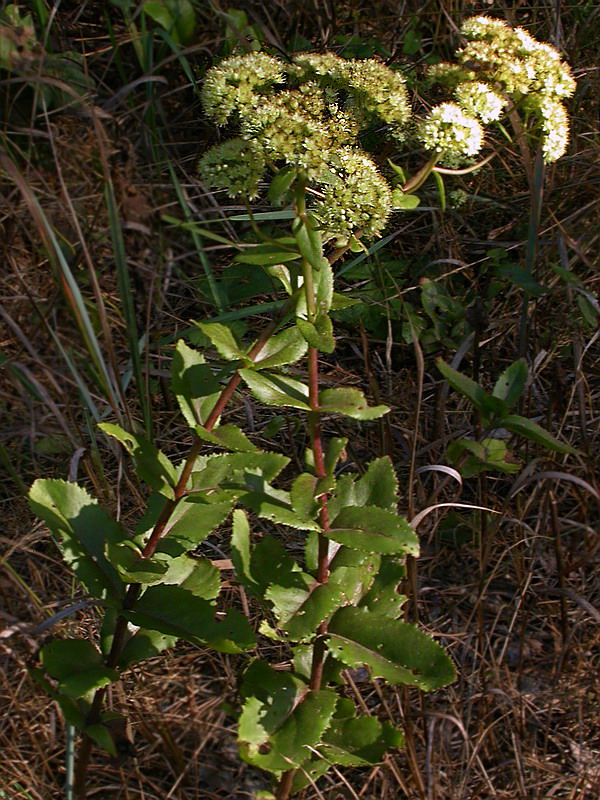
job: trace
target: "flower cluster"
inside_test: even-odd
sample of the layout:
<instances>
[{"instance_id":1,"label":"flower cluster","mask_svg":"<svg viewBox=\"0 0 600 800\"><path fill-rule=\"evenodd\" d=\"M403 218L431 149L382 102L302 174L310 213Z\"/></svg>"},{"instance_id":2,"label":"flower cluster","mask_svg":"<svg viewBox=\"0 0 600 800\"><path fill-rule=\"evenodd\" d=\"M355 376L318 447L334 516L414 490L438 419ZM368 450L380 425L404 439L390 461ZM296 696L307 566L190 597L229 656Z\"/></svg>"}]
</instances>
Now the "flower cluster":
<instances>
[{"instance_id":1,"label":"flower cluster","mask_svg":"<svg viewBox=\"0 0 600 800\"><path fill-rule=\"evenodd\" d=\"M361 151L351 148L343 148L332 156L328 165L315 178L315 183L321 186L320 198L313 207L314 214L323 226L324 239L335 238L338 245L344 245L354 233L367 239L377 237L385 227L392 209L392 193L389 185L372 160Z\"/></svg>"},{"instance_id":2,"label":"flower cluster","mask_svg":"<svg viewBox=\"0 0 600 800\"><path fill-rule=\"evenodd\" d=\"M506 101L487 84L480 81L465 81L457 86L455 93L457 104L465 111L470 114L479 118L484 124L499 119L502 113Z\"/></svg>"},{"instance_id":3,"label":"flower cluster","mask_svg":"<svg viewBox=\"0 0 600 800\"><path fill-rule=\"evenodd\" d=\"M419 137L426 149L431 150L437 153L451 156L473 156L481 149L483 142L483 130L478 120L467 114L458 105L451 103L442 103L431 110L419 127Z\"/></svg>"},{"instance_id":4,"label":"flower cluster","mask_svg":"<svg viewBox=\"0 0 600 800\"><path fill-rule=\"evenodd\" d=\"M259 184L267 165L278 168L283 164L297 167L308 179L319 198L313 209L322 222L324 237L347 241L359 229L366 238L375 236L382 230L391 210L391 189L370 158L357 149L357 138L361 130L376 122L386 124L391 135L398 139L411 112L402 76L376 60L348 61L332 54L299 54L290 65L259 52L243 56L230 58L208 72L201 95L205 110L219 125L235 119L239 124L240 138L215 147L203 156L199 164L200 174L205 181L235 197L242 195L256 196Z\"/></svg>"},{"instance_id":5,"label":"flower cluster","mask_svg":"<svg viewBox=\"0 0 600 800\"><path fill-rule=\"evenodd\" d=\"M229 58L207 73L202 90L202 103L206 114L220 124L225 124L235 111L241 114L250 113L259 100L261 92L284 80L282 65L278 60L262 53L253 53L248 55Z\"/></svg>"},{"instance_id":6,"label":"flower cluster","mask_svg":"<svg viewBox=\"0 0 600 800\"><path fill-rule=\"evenodd\" d=\"M202 156L198 165L200 174L204 181L215 188L225 190L230 197L246 196L252 199L258 195L258 186L265 170L266 162L263 148L255 141L249 141L239 138L234 138L212 148Z\"/></svg>"},{"instance_id":7,"label":"flower cluster","mask_svg":"<svg viewBox=\"0 0 600 800\"><path fill-rule=\"evenodd\" d=\"M568 139L568 128L566 112L560 101L572 95L575 89L575 82L568 65L562 61L558 52L552 46L537 41L521 28L512 29L502 20L478 15L466 21L460 32L469 42L458 52L459 64L444 63L433 66L429 71L430 79L445 86L454 92L454 100L464 111L477 117L485 123L497 120L509 101L517 103L524 100L528 110L533 112L543 132L542 146L545 162L553 162L564 153Z\"/></svg>"}]
</instances>

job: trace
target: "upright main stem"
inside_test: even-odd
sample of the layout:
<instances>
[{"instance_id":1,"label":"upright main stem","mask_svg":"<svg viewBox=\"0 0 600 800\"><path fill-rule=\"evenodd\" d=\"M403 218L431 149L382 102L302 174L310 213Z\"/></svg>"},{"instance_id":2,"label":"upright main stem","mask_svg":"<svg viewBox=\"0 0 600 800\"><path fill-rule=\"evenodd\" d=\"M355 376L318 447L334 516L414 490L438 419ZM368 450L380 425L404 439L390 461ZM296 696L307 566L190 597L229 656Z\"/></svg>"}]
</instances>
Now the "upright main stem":
<instances>
[{"instance_id":1,"label":"upright main stem","mask_svg":"<svg viewBox=\"0 0 600 800\"><path fill-rule=\"evenodd\" d=\"M314 473L317 478L326 478L326 473L323 443L320 422L319 397L319 374L318 351L313 345L308 346L308 382L310 411L308 415L308 425L314 465ZM319 498L321 505L319 513L318 554L317 581L322 584L327 582L329 577L329 540L325 534L329 529L329 519L327 495L323 493ZM325 638L327 631L327 623L322 621L316 632L313 648L309 690L316 691L321 688L324 662L326 653ZM315 298L312 269L304 258L302 263L308 320L314 322L315 317ZM287 800L290 794L296 769L291 769L283 774L276 789L277 800Z\"/></svg>"},{"instance_id":2,"label":"upright main stem","mask_svg":"<svg viewBox=\"0 0 600 800\"><path fill-rule=\"evenodd\" d=\"M194 434L194 440L186 458L182 472L173 492L173 498L167 500L142 552L144 558L152 557L178 503L187 494L187 488L193 469L202 447L202 440ZM84 734L80 747L74 779L74 793L79 800L83 800L86 796L87 773L94 740ZM217 421L239 384L241 379L237 371L223 389L204 426L207 431L211 432ZM119 616L116 621L111 647L105 662L108 668L115 668L124 645L127 631L127 619L123 616ZM87 719L87 727L100 722L102 708L107 690L104 686L96 691ZM254 359L261 351L280 323L280 318L276 318L266 328L248 354L249 359ZM130 584L127 589L122 607L123 611L131 610L139 596L141 589L141 584Z\"/></svg>"}]
</instances>

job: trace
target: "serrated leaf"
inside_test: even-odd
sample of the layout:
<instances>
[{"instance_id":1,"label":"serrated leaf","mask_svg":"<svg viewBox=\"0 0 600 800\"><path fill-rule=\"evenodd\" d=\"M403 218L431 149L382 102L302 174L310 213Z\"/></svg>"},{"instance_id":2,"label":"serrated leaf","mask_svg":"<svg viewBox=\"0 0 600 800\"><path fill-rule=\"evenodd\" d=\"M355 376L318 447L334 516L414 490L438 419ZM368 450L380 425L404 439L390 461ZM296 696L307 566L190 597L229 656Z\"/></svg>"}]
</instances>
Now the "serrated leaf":
<instances>
[{"instance_id":1,"label":"serrated leaf","mask_svg":"<svg viewBox=\"0 0 600 800\"><path fill-rule=\"evenodd\" d=\"M107 543L118 544L126 539L124 531L83 487L73 483L55 479L38 479L31 487L28 497L31 510L46 523L54 535L58 537L61 551L66 562L91 595L113 601L124 596L125 588L117 572L105 557L104 548Z\"/></svg>"},{"instance_id":2,"label":"serrated leaf","mask_svg":"<svg viewBox=\"0 0 600 800\"><path fill-rule=\"evenodd\" d=\"M310 520L316 518L322 505L316 497L323 492L316 490L322 480L309 473L301 473L294 481L290 489L290 499L292 507L296 514L302 519Z\"/></svg>"},{"instance_id":3,"label":"serrated leaf","mask_svg":"<svg viewBox=\"0 0 600 800\"><path fill-rule=\"evenodd\" d=\"M224 522L231 511L235 501L230 500L219 503L207 502L203 496L188 495L178 502L170 517L163 534L162 544L166 545L170 541L177 542L183 551L192 549L199 544L220 525ZM148 525L146 531L150 531L158 517L147 516L143 526ZM174 551L169 551L174 555L180 554ZM145 538L142 533L141 542ZM153 512L156 516L156 507Z\"/></svg>"},{"instance_id":4,"label":"serrated leaf","mask_svg":"<svg viewBox=\"0 0 600 800\"><path fill-rule=\"evenodd\" d=\"M486 395L483 389L474 381L451 367L441 359L437 359L436 364L438 369L442 374L446 381L457 391L464 396L479 410L483 410L483 405Z\"/></svg>"},{"instance_id":5,"label":"serrated leaf","mask_svg":"<svg viewBox=\"0 0 600 800\"><path fill-rule=\"evenodd\" d=\"M243 368L239 370L239 374L259 401L272 406L298 408L304 410L311 410L308 401L308 388L302 383L293 379L279 375L257 373L252 370Z\"/></svg>"},{"instance_id":6,"label":"serrated leaf","mask_svg":"<svg viewBox=\"0 0 600 800\"><path fill-rule=\"evenodd\" d=\"M243 360L245 356L243 351L238 344L230 328L220 323L208 323L196 322L194 323L209 340L222 358L229 361L234 361Z\"/></svg>"},{"instance_id":7,"label":"serrated leaf","mask_svg":"<svg viewBox=\"0 0 600 800\"><path fill-rule=\"evenodd\" d=\"M321 526L309 519L304 519L294 512L291 506L289 493L276 489L265 482L262 477L246 473L246 482L252 490L240 496L240 503L250 508L259 516L279 524L284 524L302 530L319 530Z\"/></svg>"},{"instance_id":8,"label":"serrated leaf","mask_svg":"<svg viewBox=\"0 0 600 800\"><path fill-rule=\"evenodd\" d=\"M204 357L197 351L187 346L183 340L178 340L173 358L171 372L171 389L176 396L183 415L189 426L193 428L204 421L202 412L204 402L208 396L212 395L219 391L219 385L210 368L205 362Z\"/></svg>"},{"instance_id":9,"label":"serrated leaf","mask_svg":"<svg viewBox=\"0 0 600 800\"><path fill-rule=\"evenodd\" d=\"M382 556L379 570L369 590L360 601L360 606L366 608L372 613L381 615L389 619L397 619L401 614L402 607L407 600L406 596L398 593L398 585L406 577L406 568L396 556Z\"/></svg>"},{"instance_id":10,"label":"serrated leaf","mask_svg":"<svg viewBox=\"0 0 600 800\"><path fill-rule=\"evenodd\" d=\"M392 553L401 553L417 556L419 552L418 538L410 525L405 519L385 510L372 506L368 507L350 506L341 510L331 523L331 528L323 533L329 538L339 543L355 549L383 554Z\"/></svg>"},{"instance_id":11,"label":"serrated leaf","mask_svg":"<svg viewBox=\"0 0 600 800\"><path fill-rule=\"evenodd\" d=\"M133 610L125 610L122 615L139 627L153 630L197 644L208 646L221 652L232 653L240 653L254 646L254 636L246 618L235 610L228 611L224 618L217 621L215 617L216 608L211 603L181 586L171 585L161 585L148 588L137 602Z\"/></svg>"},{"instance_id":12,"label":"serrated leaf","mask_svg":"<svg viewBox=\"0 0 600 800\"><path fill-rule=\"evenodd\" d=\"M354 419L365 421L378 418L389 412L389 407L382 405L369 407L363 393L358 389L346 387L327 389L319 393L319 412L324 413L339 413Z\"/></svg>"},{"instance_id":13,"label":"serrated leaf","mask_svg":"<svg viewBox=\"0 0 600 800\"><path fill-rule=\"evenodd\" d=\"M311 748L319 743L332 718L337 701L336 693L328 691L310 691L304 682L286 673L277 673L262 662L254 662L245 673L241 689L246 699L240 720L238 733L241 757L250 764L277 774L299 765L310 758Z\"/></svg>"},{"instance_id":14,"label":"serrated leaf","mask_svg":"<svg viewBox=\"0 0 600 800\"><path fill-rule=\"evenodd\" d=\"M333 582L321 584L315 582L309 590L297 588L290 588L271 584L264 597L272 603L277 620L277 627L281 630L285 631L291 640L297 642L310 641L315 635L315 631L321 623L329 618L332 613L344 603L345 599L344 591L340 585Z\"/></svg>"},{"instance_id":15,"label":"serrated leaf","mask_svg":"<svg viewBox=\"0 0 600 800\"><path fill-rule=\"evenodd\" d=\"M110 731L105 725L99 724L85 726L84 730L85 734L91 738L97 745L106 751L115 758L118 756L114 739Z\"/></svg>"},{"instance_id":16,"label":"serrated leaf","mask_svg":"<svg viewBox=\"0 0 600 800\"><path fill-rule=\"evenodd\" d=\"M255 245L246 249L235 257L235 261L264 267L277 265L296 260L301 258L301 253L297 251L295 239L286 237L278 241L281 243L267 243Z\"/></svg>"},{"instance_id":17,"label":"serrated leaf","mask_svg":"<svg viewBox=\"0 0 600 800\"><path fill-rule=\"evenodd\" d=\"M493 396L505 401L509 406L513 405L520 397L525 387L528 376L528 369L525 359L521 358L509 366L498 379L492 392Z\"/></svg>"},{"instance_id":18,"label":"serrated leaf","mask_svg":"<svg viewBox=\"0 0 600 800\"><path fill-rule=\"evenodd\" d=\"M195 491L204 490L216 490L223 485L233 486L237 483L243 485L243 474L247 471L252 471L261 475L267 482L273 480L289 463L290 459L278 453L257 451L255 452L236 453L213 456L198 460L196 469L192 474L192 486ZM210 500L209 491L206 498ZM220 496L216 492L215 497Z\"/></svg>"},{"instance_id":19,"label":"serrated leaf","mask_svg":"<svg viewBox=\"0 0 600 800\"><path fill-rule=\"evenodd\" d=\"M398 481L391 459L387 455L370 462L364 475L354 483L354 501L350 505L365 506L375 506L392 512L396 511L397 503Z\"/></svg>"},{"instance_id":20,"label":"serrated leaf","mask_svg":"<svg viewBox=\"0 0 600 800\"><path fill-rule=\"evenodd\" d=\"M318 224L314 216L308 213L303 217L296 217L292 224L292 231L299 251L314 270L319 271L323 265L323 245L320 231L318 229Z\"/></svg>"},{"instance_id":21,"label":"serrated leaf","mask_svg":"<svg viewBox=\"0 0 600 800\"><path fill-rule=\"evenodd\" d=\"M443 687L455 680L455 669L444 649L429 636L411 624L398 620L391 620L363 609L345 607L336 612L328 626L328 647L333 656L353 668L365 666L369 669L373 678L383 678L393 685L402 684L412 685L428 691Z\"/></svg>"},{"instance_id":22,"label":"serrated leaf","mask_svg":"<svg viewBox=\"0 0 600 800\"><path fill-rule=\"evenodd\" d=\"M221 425L209 432L201 425L194 426L195 431L199 438L207 442L235 452L258 452L258 447L251 442L238 426L230 424L225 425Z\"/></svg>"},{"instance_id":23,"label":"serrated leaf","mask_svg":"<svg viewBox=\"0 0 600 800\"><path fill-rule=\"evenodd\" d=\"M79 639L64 639L51 642L43 647L40 654L41 660L49 675L58 680L58 692L71 697L81 697L118 679L118 672L105 666L101 653L91 642Z\"/></svg>"},{"instance_id":24,"label":"serrated leaf","mask_svg":"<svg viewBox=\"0 0 600 800\"><path fill-rule=\"evenodd\" d=\"M524 417L517 415L509 415L498 421L498 424L512 432L534 441L543 446L551 450L566 453L577 454L579 451L569 445L558 440L536 423Z\"/></svg>"},{"instance_id":25,"label":"serrated leaf","mask_svg":"<svg viewBox=\"0 0 600 800\"><path fill-rule=\"evenodd\" d=\"M121 544L107 544L106 553L110 561L116 568L122 580L126 583L137 583L148 585L160 583L168 568L167 563L159 558L143 558L142 554L133 541L128 541Z\"/></svg>"},{"instance_id":26,"label":"serrated leaf","mask_svg":"<svg viewBox=\"0 0 600 800\"><path fill-rule=\"evenodd\" d=\"M333 328L331 320L325 312L316 317L314 324L302 318L298 318L296 322L297 326L307 343L322 352L331 353L335 350L335 340L333 334Z\"/></svg>"},{"instance_id":27,"label":"serrated leaf","mask_svg":"<svg viewBox=\"0 0 600 800\"><path fill-rule=\"evenodd\" d=\"M117 666L122 669L133 663L137 663L158 655L165 650L172 647L176 644L178 637L164 634L157 631L144 629L140 628L126 643L119 657Z\"/></svg>"},{"instance_id":28,"label":"serrated leaf","mask_svg":"<svg viewBox=\"0 0 600 800\"><path fill-rule=\"evenodd\" d=\"M130 433L114 423L99 423L98 427L105 433L119 441L133 458L137 475L151 487L170 499L174 498L173 489L177 482L177 470L164 453L144 437L140 435Z\"/></svg>"},{"instance_id":29,"label":"serrated leaf","mask_svg":"<svg viewBox=\"0 0 600 800\"><path fill-rule=\"evenodd\" d=\"M261 351L259 359L254 362L254 368L259 369L272 368L294 363L300 359L307 351L307 344L299 329L295 325L285 330L281 333L270 338Z\"/></svg>"},{"instance_id":30,"label":"serrated leaf","mask_svg":"<svg viewBox=\"0 0 600 800\"><path fill-rule=\"evenodd\" d=\"M346 604L357 605L372 586L379 569L381 561L380 555L376 553L369 553L341 546L331 560L329 581L340 585L346 599Z\"/></svg>"},{"instance_id":31,"label":"serrated leaf","mask_svg":"<svg viewBox=\"0 0 600 800\"><path fill-rule=\"evenodd\" d=\"M196 18L194 6L189 0L146 0L141 9L166 30L176 44L189 44L192 40L196 25Z\"/></svg>"},{"instance_id":32,"label":"serrated leaf","mask_svg":"<svg viewBox=\"0 0 600 800\"><path fill-rule=\"evenodd\" d=\"M236 575L239 581L255 596L262 599L271 584L289 587L298 587L307 590L314 581L311 575L303 572L297 562L287 554L282 545L271 536L266 536L253 547L250 547L249 530L241 516L235 516L234 520L236 525L232 542L232 560L236 569Z\"/></svg>"},{"instance_id":33,"label":"serrated leaf","mask_svg":"<svg viewBox=\"0 0 600 800\"><path fill-rule=\"evenodd\" d=\"M345 449L348 443L348 439L344 437L331 437L328 442L324 457L324 463L327 474L333 475L339 460L343 457L345 458Z\"/></svg>"}]
</instances>

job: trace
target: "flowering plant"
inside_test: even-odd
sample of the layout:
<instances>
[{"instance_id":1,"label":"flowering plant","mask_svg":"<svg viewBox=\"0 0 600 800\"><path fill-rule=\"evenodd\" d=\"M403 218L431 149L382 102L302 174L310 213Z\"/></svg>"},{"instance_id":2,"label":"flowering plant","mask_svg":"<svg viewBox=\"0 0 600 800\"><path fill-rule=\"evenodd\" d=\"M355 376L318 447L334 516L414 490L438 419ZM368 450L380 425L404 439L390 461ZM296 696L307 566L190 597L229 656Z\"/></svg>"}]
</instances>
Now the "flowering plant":
<instances>
[{"instance_id":1,"label":"flowering plant","mask_svg":"<svg viewBox=\"0 0 600 800\"><path fill-rule=\"evenodd\" d=\"M376 763L403 738L391 725L358 713L352 701L340 693L346 669L366 668L372 677L431 691L452 682L455 670L445 650L423 631L401 619L405 597L398 593L407 558L420 552L416 530L398 512L398 481L390 458L375 459L359 476L344 466L345 438L324 438L323 418L333 414L366 423L389 412L385 405L370 406L361 390L351 387L321 388L319 354L333 352L336 343L330 312L346 300L335 292L332 264L347 250L381 234L394 208L401 208L441 160L474 156L484 144L483 125L497 120L508 105L525 100L539 112L547 161L557 157L561 146L547 116L574 87L567 68L543 45L493 19L475 18L462 29L469 42L459 53L459 64L432 67L431 77L448 85L455 96L414 121L402 74L375 60L347 61L331 53L296 55L289 64L262 52L230 58L208 71L203 88L204 111L219 125L237 125L239 135L213 147L200 160L200 175L211 186L246 202L260 242L243 248L236 260L265 268L288 296L285 313L252 342L239 342L231 328L218 322L197 323L207 343L204 353L178 342L173 358L171 386L194 441L184 461L174 462L140 434L106 422L100 428L128 451L139 477L151 490L147 508L132 536L79 485L57 480L37 480L30 492L31 505L57 537L67 563L105 611L100 645L74 638L46 644L35 677L56 699L70 723L84 731L76 790L85 795L85 777L92 741L117 754L113 713L103 710L106 687L137 662L160 653L180 639L235 655L257 648L242 674L239 737L241 757L275 776L275 797L283 800L324 774L332 765L355 766ZM239 427L221 422L224 408L242 384L261 403L305 416L307 445L300 474L275 485L291 460L280 453L261 451ZM195 550L224 523L231 529L230 554L237 581L256 601L259 640L247 616L223 607L218 567ZM428 153L425 166L395 189L362 143L361 135L375 127L393 148L417 145ZM275 238L257 228L248 203L265 189L268 174L270 202L290 206L291 230ZM502 397L492 397L490 413L507 427L521 419L503 410ZM277 644L287 659L274 665L263 659L265 638ZM289 553L274 526L286 526L295 545ZM305 362L308 380L298 380L298 366ZM465 390L465 382L448 372L447 379Z\"/></svg>"}]
</instances>

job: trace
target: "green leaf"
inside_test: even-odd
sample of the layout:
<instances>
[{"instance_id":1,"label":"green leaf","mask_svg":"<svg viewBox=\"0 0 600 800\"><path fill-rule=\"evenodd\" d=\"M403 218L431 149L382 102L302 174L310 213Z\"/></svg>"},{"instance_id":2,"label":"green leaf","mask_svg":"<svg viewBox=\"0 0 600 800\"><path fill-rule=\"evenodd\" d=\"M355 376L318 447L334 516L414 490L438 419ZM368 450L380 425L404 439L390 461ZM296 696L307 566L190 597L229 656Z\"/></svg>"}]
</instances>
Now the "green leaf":
<instances>
[{"instance_id":1,"label":"green leaf","mask_svg":"<svg viewBox=\"0 0 600 800\"><path fill-rule=\"evenodd\" d=\"M286 632L290 639L296 642L304 642L313 639L316 630L321 623L329 618L333 612L343 604L345 599L344 591L340 585L332 582L321 584L315 582L310 589L280 586L275 584L271 584L264 597L272 603L277 620L277 627Z\"/></svg>"},{"instance_id":2,"label":"green leaf","mask_svg":"<svg viewBox=\"0 0 600 800\"><path fill-rule=\"evenodd\" d=\"M397 188L392 191L392 206L393 210L414 210L420 203L420 198L414 194L405 194L400 187Z\"/></svg>"},{"instance_id":3,"label":"green leaf","mask_svg":"<svg viewBox=\"0 0 600 800\"><path fill-rule=\"evenodd\" d=\"M524 417L517 415L509 415L498 421L498 424L510 431L533 441L551 450L566 453L577 454L579 451L569 445L558 440L536 423Z\"/></svg>"},{"instance_id":4,"label":"green leaf","mask_svg":"<svg viewBox=\"0 0 600 800\"><path fill-rule=\"evenodd\" d=\"M230 328L220 323L209 323L195 322L195 324L210 341L222 358L232 361L243 360L246 356L236 341Z\"/></svg>"},{"instance_id":5,"label":"green leaf","mask_svg":"<svg viewBox=\"0 0 600 800\"><path fill-rule=\"evenodd\" d=\"M292 230L298 249L303 257L312 266L314 270L319 271L323 265L323 245L320 231L318 229L318 224L314 216L309 211L304 218L300 217L296 217L292 224Z\"/></svg>"},{"instance_id":6,"label":"green leaf","mask_svg":"<svg viewBox=\"0 0 600 800\"><path fill-rule=\"evenodd\" d=\"M53 534L59 538L61 551L67 564L81 582L92 595L112 601L124 596L125 588L115 569L107 560L104 551L106 543L118 544L126 539L124 531L85 489L73 483L55 479L38 479L31 487L28 497L31 510L46 523Z\"/></svg>"},{"instance_id":7,"label":"green leaf","mask_svg":"<svg viewBox=\"0 0 600 800\"><path fill-rule=\"evenodd\" d=\"M203 356L197 351L187 346L183 340L178 340L173 358L171 373L171 389L176 396L183 415L189 426L193 428L204 421L203 414L203 400L219 391L219 385Z\"/></svg>"},{"instance_id":8,"label":"green leaf","mask_svg":"<svg viewBox=\"0 0 600 800\"><path fill-rule=\"evenodd\" d=\"M500 277L506 278L512 283L520 287L529 295L533 297L540 297L548 292L548 288L538 283L530 272L518 265L508 263L504 263L496 268L496 274Z\"/></svg>"},{"instance_id":9,"label":"green leaf","mask_svg":"<svg viewBox=\"0 0 600 800\"><path fill-rule=\"evenodd\" d=\"M174 497L173 491L178 479L177 470L164 453L144 437L140 435L130 433L114 423L100 423L98 426L103 432L119 441L133 458L137 475L150 486L171 499Z\"/></svg>"},{"instance_id":10,"label":"green leaf","mask_svg":"<svg viewBox=\"0 0 600 800\"><path fill-rule=\"evenodd\" d=\"M344 437L330 437L324 457L325 469L328 475L333 475L339 460L345 453L345 449L348 442L348 439Z\"/></svg>"},{"instance_id":11,"label":"green leaf","mask_svg":"<svg viewBox=\"0 0 600 800\"><path fill-rule=\"evenodd\" d=\"M314 582L312 576L303 572L295 560L287 554L282 545L271 536L266 536L254 547L250 548L249 531L247 524L241 516L234 516L235 527L232 542L232 558L238 580L255 596L262 600L270 584L289 587L299 587L307 590Z\"/></svg>"},{"instance_id":12,"label":"green leaf","mask_svg":"<svg viewBox=\"0 0 600 800\"><path fill-rule=\"evenodd\" d=\"M279 524L284 524L300 530L320 530L318 523L300 516L292 510L289 493L276 489L268 484L261 476L246 473L246 482L251 490L239 498L240 502L254 511L258 516Z\"/></svg>"},{"instance_id":13,"label":"green leaf","mask_svg":"<svg viewBox=\"0 0 600 800\"><path fill-rule=\"evenodd\" d=\"M196 26L196 19L194 7L190 0L148 0L142 5L142 10L169 33L176 44L190 44L193 38Z\"/></svg>"},{"instance_id":14,"label":"green leaf","mask_svg":"<svg viewBox=\"0 0 600 800\"><path fill-rule=\"evenodd\" d=\"M525 387L527 381L528 373L527 365L525 359L521 358L509 366L502 374L497 381L492 392L493 396L499 398L504 401L510 406L514 404L521 395Z\"/></svg>"},{"instance_id":15,"label":"green leaf","mask_svg":"<svg viewBox=\"0 0 600 800\"><path fill-rule=\"evenodd\" d=\"M330 574L329 581L337 584L342 588L347 604L357 605L370 589L378 572L382 557L376 553L371 553L352 549L348 547L340 546L330 562Z\"/></svg>"},{"instance_id":16,"label":"green leaf","mask_svg":"<svg viewBox=\"0 0 600 800\"><path fill-rule=\"evenodd\" d=\"M313 325L313 323L298 317L296 323L302 335L308 344L325 353L332 353L335 348L335 340L333 334L333 328L331 320L326 313L318 314Z\"/></svg>"},{"instance_id":17,"label":"green leaf","mask_svg":"<svg viewBox=\"0 0 600 800\"><path fill-rule=\"evenodd\" d=\"M84 727L85 734L91 738L98 746L105 750L116 759L118 755L114 739L108 727L102 724L95 724Z\"/></svg>"},{"instance_id":18,"label":"green leaf","mask_svg":"<svg viewBox=\"0 0 600 800\"><path fill-rule=\"evenodd\" d=\"M375 506L395 513L397 505L398 481L390 456L384 456L370 462L365 473L354 485L354 501L348 505L367 506Z\"/></svg>"},{"instance_id":19,"label":"green leaf","mask_svg":"<svg viewBox=\"0 0 600 800\"><path fill-rule=\"evenodd\" d=\"M380 417L389 412L389 407L382 405L369 407L363 393L359 389L345 387L326 389L319 393L319 412L324 413L339 413L361 421L371 420Z\"/></svg>"},{"instance_id":20,"label":"green leaf","mask_svg":"<svg viewBox=\"0 0 600 800\"><path fill-rule=\"evenodd\" d=\"M108 544L106 550L107 557L117 570L122 580L127 583L138 583L146 585L156 584L162 582L163 577L169 568L166 562L157 558L143 558L141 552L133 541L128 541L120 544Z\"/></svg>"},{"instance_id":21,"label":"green leaf","mask_svg":"<svg viewBox=\"0 0 600 800\"><path fill-rule=\"evenodd\" d=\"M279 170L272 179L267 195L269 202L274 205L279 205L297 178L298 171L295 166L288 166Z\"/></svg>"},{"instance_id":22,"label":"green leaf","mask_svg":"<svg viewBox=\"0 0 600 800\"><path fill-rule=\"evenodd\" d=\"M215 621L215 607L209 602L181 586L171 585L160 585L148 588L136 603L133 610L126 610L122 613L128 620L139 627L153 630L197 644L209 646L221 652L232 653L240 653L251 648L254 644L254 636L246 618L235 610L229 610L222 620Z\"/></svg>"},{"instance_id":23,"label":"green leaf","mask_svg":"<svg viewBox=\"0 0 600 800\"><path fill-rule=\"evenodd\" d=\"M257 373L252 370L241 368L239 374L259 401L271 406L298 408L304 410L311 410L308 401L308 388L301 382L280 375Z\"/></svg>"},{"instance_id":24,"label":"green leaf","mask_svg":"<svg viewBox=\"0 0 600 800\"><path fill-rule=\"evenodd\" d=\"M70 697L81 697L118 679L118 672L105 666L101 653L91 642L79 639L64 639L51 642L43 647L40 654L41 660L49 675L58 680L58 691Z\"/></svg>"},{"instance_id":25,"label":"green leaf","mask_svg":"<svg viewBox=\"0 0 600 800\"><path fill-rule=\"evenodd\" d=\"M487 470L496 470L506 473L513 473L519 471L521 464L516 461L509 462L504 459L508 451L505 442L499 439L489 438L484 438L481 443L467 439L456 440L448 445L447 452L450 462L456 462L465 450L473 454L462 462L459 468L462 476L468 478Z\"/></svg>"},{"instance_id":26,"label":"green leaf","mask_svg":"<svg viewBox=\"0 0 600 800\"><path fill-rule=\"evenodd\" d=\"M178 637L161 633L159 631L149 630L140 628L126 643L119 657L117 666L122 669L133 663L137 663L158 655L165 650L172 647L176 644Z\"/></svg>"},{"instance_id":27,"label":"green leaf","mask_svg":"<svg viewBox=\"0 0 600 800\"><path fill-rule=\"evenodd\" d=\"M479 410L483 410L483 405L486 394L482 388L474 381L451 367L441 359L437 359L436 364L438 369L442 374L446 381L457 391L464 396Z\"/></svg>"},{"instance_id":28,"label":"green leaf","mask_svg":"<svg viewBox=\"0 0 600 800\"><path fill-rule=\"evenodd\" d=\"M277 243L266 243L255 245L246 249L235 257L235 261L264 267L277 265L301 258L301 253L296 250L296 241L292 238L285 237L278 240Z\"/></svg>"},{"instance_id":29,"label":"green leaf","mask_svg":"<svg viewBox=\"0 0 600 800\"><path fill-rule=\"evenodd\" d=\"M370 613L367 609L345 607L336 612L328 626L328 647L333 656L352 668L367 666L373 678L383 678L393 685L404 684L416 686L426 691L440 688L455 680L455 669L445 650L429 636L411 624L398 620L391 620L382 615Z\"/></svg>"},{"instance_id":30,"label":"green leaf","mask_svg":"<svg viewBox=\"0 0 600 800\"><path fill-rule=\"evenodd\" d=\"M310 520L316 518L322 505L317 498L326 490L317 488L322 480L309 473L301 473L294 481L290 490L290 499L292 507L295 512L301 519Z\"/></svg>"},{"instance_id":31,"label":"green leaf","mask_svg":"<svg viewBox=\"0 0 600 800\"><path fill-rule=\"evenodd\" d=\"M419 552L418 538L410 525L405 519L385 510L372 506L363 507L355 506L351 506L342 509L332 521L330 530L324 532L328 538L354 549L384 554L389 553L404 553L417 556Z\"/></svg>"},{"instance_id":32,"label":"green leaf","mask_svg":"<svg viewBox=\"0 0 600 800\"><path fill-rule=\"evenodd\" d=\"M295 325L285 330L281 333L270 338L261 351L258 358L254 363L254 368L259 369L272 368L294 363L300 359L307 351L307 344L299 329Z\"/></svg>"},{"instance_id":33,"label":"green leaf","mask_svg":"<svg viewBox=\"0 0 600 800\"><path fill-rule=\"evenodd\" d=\"M337 694L329 691L310 691L304 682L287 673L276 672L263 662L256 661L245 671L242 689L245 700L238 731L241 757L250 764L277 774L298 766L310 758L312 748L318 745L332 718L337 701Z\"/></svg>"},{"instance_id":34,"label":"green leaf","mask_svg":"<svg viewBox=\"0 0 600 800\"><path fill-rule=\"evenodd\" d=\"M406 568L397 557L386 555L381 558L381 564L378 572L368 592L364 594L360 602L361 607L365 607L372 613L382 615L389 619L395 619L400 616L402 607L407 600L406 596L399 594L397 590L400 582L406 577Z\"/></svg>"},{"instance_id":35,"label":"green leaf","mask_svg":"<svg viewBox=\"0 0 600 800\"><path fill-rule=\"evenodd\" d=\"M249 471L260 474L267 482L273 480L290 462L289 458L278 453L257 451L255 452L236 453L213 456L198 460L196 469L192 474L192 485L195 491L208 490L197 500L203 502L212 502L212 496L218 502L220 498L218 490L223 486L245 490L246 484L245 473Z\"/></svg>"},{"instance_id":36,"label":"green leaf","mask_svg":"<svg viewBox=\"0 0 600 800\"><path fill-rule=\"evenodd\" d=\"M195 431L199 438L209 443L219 446L228 450L240 452L258 452L258 448L249 440L239 427L230 424L220 425L211 432L207 431L202 425L195 425Z\"/></svg>"}]
</instances>

